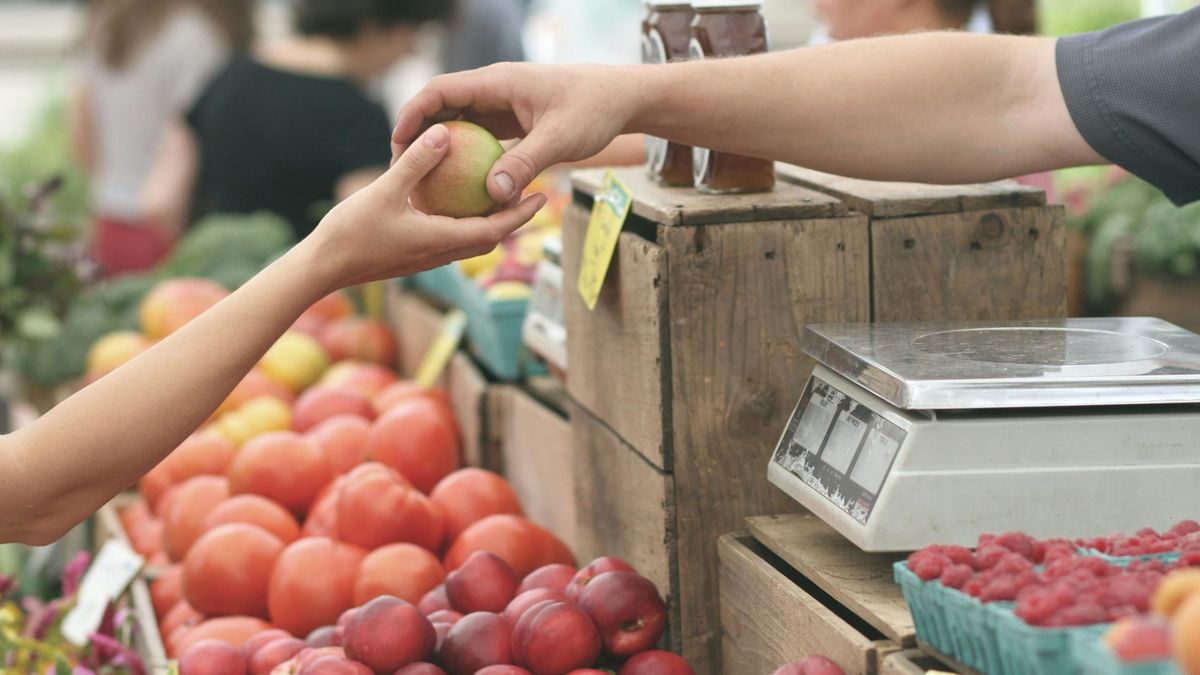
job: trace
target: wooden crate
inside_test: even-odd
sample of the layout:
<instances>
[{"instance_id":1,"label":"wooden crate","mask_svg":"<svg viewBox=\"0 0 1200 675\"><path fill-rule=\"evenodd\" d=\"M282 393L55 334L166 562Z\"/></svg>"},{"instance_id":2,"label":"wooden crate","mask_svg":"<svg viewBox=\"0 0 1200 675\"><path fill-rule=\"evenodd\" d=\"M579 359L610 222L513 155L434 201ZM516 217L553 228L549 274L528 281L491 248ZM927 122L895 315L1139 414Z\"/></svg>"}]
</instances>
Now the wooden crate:
<instances>
[{"instance_id":1,"label":"wooden crate","mask_svg":"<svg viewBox=\"0 0 1200 675\"><path fill-rule=\"evenodd\" d=\"M137 630L134 635L132 647L142 659L151 674L164 674L168 672L168 659L149 592L149 581L158 571L148 567L131 582L127 594L129 606L137 621ZM117 496L98 511L94 518L95 528L94 533L96 553L108 540L115 539L132 548L131 542L124 530L119 517L119 511L140 497L134 493L125 493Z\"/></svg>"},{"instance_id":2,"label":"wooden crate","mask_svg":"<svg viewBox=\"0 0 1200 675\"><path fill-rule=\"evenodd\" d=\"M570 421L564 413L551 407L520 387L512 385L502 385L494 388L490 401L491 426L498 449L498 468L509 481L519 496L528 518L548 528L573 549L577 547L574 478L575 466Z\"/></svg>"},{"instance_id":3,"label":"wooden crate","mask_svg":"<svg viewBox=\"0 0 1200 675\"><path fill-rule=\"evenodd\" d=\"M673 614L672 643L703 673L720 673L719 611L712 592L718 578L717 538L741 527L743 517L798 508L764 479L767 460L813 365L800 348L807 323L934 318L973 319L1063 315L1062 212L1045 207L1041 194L1011 185L948 188L933 196L925 185L869 197L861 185L800 185L784 180L772 194L709 197L688 189L657 187L638 169L617 171L635 197L595 310L588 310L576 292L565 293L572 423L577 466L595 468L576 472L580 557L621 551L640 556L658 579L666 579ZM603 181L601 170L574 173L575 196L564 215L563 256L565 287L574 289L592 200Z\"/></svg>"},{"instance_id":4,"label":"wooden crate","mask_svg":"<svg viewBox=\"0 0 1200 675\"><path fill-rule=\"evenodd\" d=\"M468 354L460 350L451 359L437 385L446 389L463 436L463 460L466 465L495 469L498 463L498 450L492 433L487 427L490 414L488 409L492 398L489 391L494 387ZM399 342L398 370L403 377L412 377L439 332L446 311L427 298L391 284L388 291L388 317Z\"/></svg>"},{"instance_id":5,"label":"wooden crate","mask_svg":"<svg viewBox=\"0 0 1200 675\"><path fill-rule=\"evenodd\" d=\"M825 524L809 513L747 518L749 533L723 536L720 541L720 600L723 634L722 673L769 673L782 664L818 653L835 661L850 675L871 675L887 672L889 659L901 650L915 647L915 630L898 586L891 580L891 565L898 556L863 553Z\"/></svg>"}]
</instances>

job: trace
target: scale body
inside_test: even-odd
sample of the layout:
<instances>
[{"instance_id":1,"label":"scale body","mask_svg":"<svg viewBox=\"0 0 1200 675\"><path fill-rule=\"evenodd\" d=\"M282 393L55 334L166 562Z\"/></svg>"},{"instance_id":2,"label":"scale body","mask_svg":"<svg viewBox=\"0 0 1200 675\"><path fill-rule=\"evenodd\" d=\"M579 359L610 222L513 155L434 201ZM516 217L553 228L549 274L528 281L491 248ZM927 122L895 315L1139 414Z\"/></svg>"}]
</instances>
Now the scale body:
<instances>
[{"instance_id":1,"label":"scale body","mask_svg":"<svg viewBox=\"0 0 1200 675\"><path fill-rule=\"evenodd\" d=\"M818 361L770 461L768 479L865 551L906 551L937 543L974 545L980 533L1019 530L1041 538L1101 536L1150 526L1161 530L1185 518L1200 519L1200 337L1156 318L1117 318L976 324L950 323L830 325L807 328L804 350Z\"/></svg>"}]
</instances>

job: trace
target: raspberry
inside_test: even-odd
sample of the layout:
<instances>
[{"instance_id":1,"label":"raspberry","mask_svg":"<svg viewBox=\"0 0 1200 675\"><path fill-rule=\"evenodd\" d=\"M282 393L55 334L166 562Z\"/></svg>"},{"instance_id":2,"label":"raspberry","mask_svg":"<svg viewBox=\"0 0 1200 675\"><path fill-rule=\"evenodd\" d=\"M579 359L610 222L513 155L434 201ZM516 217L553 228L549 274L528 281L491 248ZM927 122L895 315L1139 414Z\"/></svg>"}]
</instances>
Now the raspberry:
<instances>
[{"instance_id":1,"label":"raspberry","mask_svg":"<svg viewBox=\"0 0 1200 675\"><path fill-rule=\"evenodd\" d=\"M1176 564L1179 567L1200 567L1200 550L1191 550L1184 553Z\"/></svg>"},{"instance_id":2,"label":"raspberry","mask_svg":"<svg viewBox=\"0 0 1200 675\"><path fill-rule=\"evenodd\" d=\"M956 564L966 565L970 566L974 564L974 554L970 549L960 546L948 546L943 549L942 554L952 562Z\"/></svg>"},{"instance_id":3,"label":"raspberry","mask_svg":"<svg viewBox=\"0 0 1200 675\"><path fill-rule=\"evenodd\" d=\"M1032 625L1044 625L1058 610L1060 606L1054 595L1044 590L1037 592L1033 592L1021 598L1018 602L1015 611L1016 615L1026 622Z\"/></svg>"},{"instance_id":4,"label":"raspberry","mask_svg":"<svg viewBox=\"0 0 1200 675\"><path fill-rule=\"evenodd\" d=\"M986 583L985 580L979 577L973 577L964 583L961 589L964 593L977 598L980 596Z\"/></svg>"},{"instance_id":5,"label":"raspberry","mask_svg":"<svg viewBox=\"0 0 1200 675\"><path fill-rule=\"evenodd\" d=\"M980 548L975 554L975 568L978 570L985 570L990 569L999 563L1004 557L1010 553L1010 550L1002 546L993 544Z\"/></svg>"},{"instance_id":6,"label":"raspberry","mask_svg":"<svg viewBox=\"0 0 1200 675\"><path fill-rule=\"evenodd\" d=\"M978 597L982 602L1011 601L1016 599L1018 587L1012 578L1003 577L994 579L985 586Z\"/></svg>"},{"instance_id":7,"label":"raspberry","mask_svg":"<svg viewBox=\"0 0 1200 675\"><path fill-rule=\"evenodd\" d=\"M971 579L974 574L974 570L968 564L953 564L944 568L938 580L946 587L957 589L961 589L967 581Z\"/></svg>"},{"instance_id":8,"label":"raspberry","mask_svg":"<svg viewBox=\"0 0 1200 675\"><path fill-rule=\"evenodd\" d=\"M1114 622L1127 616L1136 616L1140 613L1137 608L1129 605L1122 605L1120 606L1107 608L1106 622Z\"/></svg>"},{"instance_id":9,"label":"raspberry","mask_svg":"<svg viewBox=\"0 0 1200 675\"><path fill-rule=\"evenodd\" d=\"M1070 626L1082 626L1106 622L1107 612L1103 607L1093 602L1080 602L1061 609L1054 614L1055 625Z\"/></svg>"},{"instance_id":10,"label":"raspberry","mask_svg":"<svg viewBox=\"0 0 1200 675\"><path fill-rule=\"evenodd\" d=\"M918 559L914 565L910 564L910 568L922 581L930 581L938 578L942 572L942 564L939 560L927 557Z\"/></svg>"},{"instance_id":11,"label":"raspberry","mask_svg":"<svg viewBox=\"0 0 1200 675\"><path fill-rule=\"evenodd\" d=\"M1145 527L1146 528L1139 529L1136 533L1137 536L1142 538L1157 539L1159 535L1153 528Z\"/></svg>"},{"instance_id":12,"label":"raspberry","mask_svg":"<svg viewBox=\"0 0 1200 675\"><path fill-rule=\"evenodd\" d=\"M977 544L976 549L981 549L986 547L995 543L996 535L989 533L980 534Z\"/></svg>"},{"instance_id":13,"label":"raspberry","mask_svg":"<svg viewBox=\"0 0 1200 675\"><path fill-rule=\"evenodd\" d=\"M1140 611L1148 611L1149 597L1149 592L1138 579L1128 574L1118 576L1109 577L1108 582L1100 595L1100 603L1108 608L1131 605Z\"/></svg>"},{"instance_id":14,"label":"raspberry","mask_svg":"<svg viewBox=\"0 0 1200 675\"><path fill-rule=\"evenodd\" d=\"M1193 520L1183 520L1176 524L1170 529L1170 533L1180 536L1184 536L1193 533L1200 532L1200 524Z\"/></svg>"},{"instance_id":15,"label":"raspberry","mask_svg":"<svg viewBox=\"0 0 1200 675\"><path fill-rule=\"evenodd\" d=\"M1009 553L993 568L999 572L1016 575L1031 570L1033 566L1032 562L1028 559L1016 553Z\"/></svg>"},{"instance_id":16,"label":"raspberry","mask_svg":"<svg viewBox=\"0 0 1200 675\"><path fill-rule=\"evenodd\" d=\"M1029 535L1019 532L1009 532L998 536L995 543L1021 555L1028 560L1034 560L1034 555L1033 547L1034 541Z\"/></svg>"},{"instance_id":17,"label":"raspberry","mask_svg":"<svg viewBox=\"0 0 1200 675\"><path fill-rule=\"evenodd\" d=\"M1067 576L1073 569L1073 557L1061 557L1049 561L1045 567L1044 574L1047 579L1055 579Z\"/></svg>"},{"instance_id":18,"label":"raspberry","mask_svg":"<svg viewBox=\"0 0 1200 675\"><path fill-rule=\"evenodd\" d=\"M1042 581L1040 577L1037 573L1031 570L1014 576L1014 581L1019 591L1028 588L1034 588L1042 586Z\"/></svg>"}]
</instances>

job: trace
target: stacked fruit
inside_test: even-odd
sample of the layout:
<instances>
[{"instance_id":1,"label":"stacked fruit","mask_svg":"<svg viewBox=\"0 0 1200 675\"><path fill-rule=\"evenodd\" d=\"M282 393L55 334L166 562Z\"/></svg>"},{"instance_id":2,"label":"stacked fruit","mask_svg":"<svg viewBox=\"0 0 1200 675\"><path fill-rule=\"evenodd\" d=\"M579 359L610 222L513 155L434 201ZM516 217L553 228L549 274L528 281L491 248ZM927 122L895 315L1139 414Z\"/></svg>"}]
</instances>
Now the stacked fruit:
<instances>
[{"instance_id":1,"label":"stacked fruit","mask_svg":"<svg viewBox=\"0 0 1200 675\"><path fill-rule=\"evenodd\" d=\"M1108 537L1082 539L1075 541L1078 546L1116 557L1133 557L1171 553L1179 553L1184 558L1200 565L1200 525L1193 521L1182 521L1161 534L1152 528L1144 528L1131 535L1116 534Z\"/></svg>"}]
</instances>

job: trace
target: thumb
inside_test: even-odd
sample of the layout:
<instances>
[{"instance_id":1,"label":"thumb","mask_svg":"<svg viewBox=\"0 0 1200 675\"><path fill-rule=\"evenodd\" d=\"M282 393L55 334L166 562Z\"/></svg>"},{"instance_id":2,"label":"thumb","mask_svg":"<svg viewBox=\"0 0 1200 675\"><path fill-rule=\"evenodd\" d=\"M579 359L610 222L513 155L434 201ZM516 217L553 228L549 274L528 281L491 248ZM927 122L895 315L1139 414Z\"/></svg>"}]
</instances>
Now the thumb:
<instances>
[{"instance_id":1,"label":"thumb","mask_svg":"<svg viewBox=\"0 0 1200 675\"><path fill-rule=\"evenodd\" d=\"M502 155L493 165L487 183L488 190L493 199L501 203L508 203L521 194L537 175L557 162L554 153L553 135L543 129L535 128L530 134Z\"/></svg>"},{"instance_id":2,"label":"thumb","mask_svg":"<svg viewBox=\"0 0 1200 675\"><path fill-rule=\"evenodd\" d=\"M448 150L450 137L448 129L444 125L438 124L431 127L407 147L399 158L384 175L390 186L399 195L407 196L421 179L425 177L441 160Z\"/></svg>"}]
</instances>

